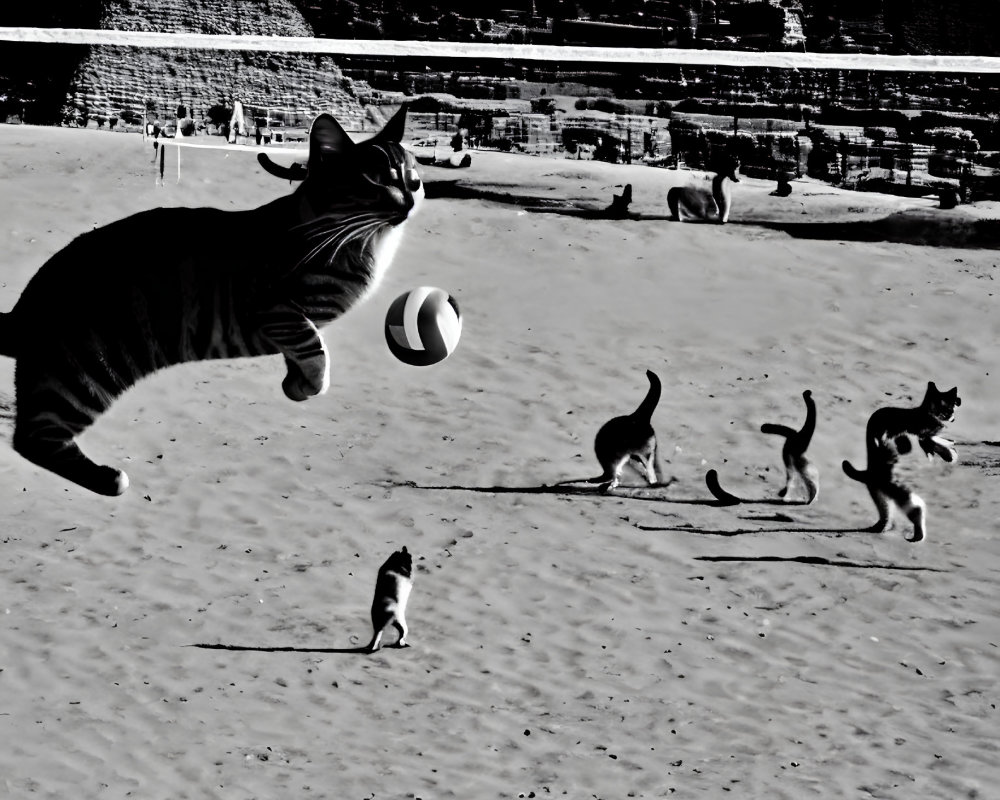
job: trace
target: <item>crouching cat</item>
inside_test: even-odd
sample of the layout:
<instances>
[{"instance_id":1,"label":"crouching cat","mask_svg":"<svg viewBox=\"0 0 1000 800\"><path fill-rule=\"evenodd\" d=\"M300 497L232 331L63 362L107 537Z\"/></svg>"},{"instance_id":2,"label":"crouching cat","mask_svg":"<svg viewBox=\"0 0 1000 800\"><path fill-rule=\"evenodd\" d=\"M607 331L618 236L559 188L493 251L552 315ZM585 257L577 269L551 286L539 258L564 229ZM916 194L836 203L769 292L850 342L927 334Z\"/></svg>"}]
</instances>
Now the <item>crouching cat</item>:
<instances>
[{"instance_id":1,"label":"crouching cat","mask_svg":"<svg viewBox=\"0 0 1000 800\"><path fill-rule=\"evenodd\" d=\"M331 115L321 114L311 125L307 166L281 167L262 155L259 159L269 173L302 182L293 193L252 210L231 212L208 208L161 208L142 212L80 236L55 255L31 279L11 312L0 315L0 353L15 358L16 417L13 446L26 459L101 495L118 495L128 487L128 477L121 469L95 464L74 441L123 392L143 377L173 364L208 359L282 354L288 371L281 387L289 398L298 402L328 390L330 361L320 328L372 293L392 259L404 223L424 194L413 157L400 145L406 117L405 106L373 138L355 144ZM108 252L150 252L142 266L107 256ZM167 238L180 230L195 246L179 255ZM163 248L148 247L159 240Z\"/></svg>"},{"instance_id":2,"label":"crouching cat","mask_svg":"<svg viewBox=\"0 0 1000 800\"><path fill-rule=\"evenodd\" d=\"M884 532L891 525L891 511L893 504L904 512L913 525L913 536L910 541L921 541L926 535L926 505L920 497L897 479L895 468L900 455L908 453L912 448L909 437L914 436L929 459L936 455L949 463L958 459L953 442L938 435L946 424L954 419L956 408L962 404L956 387L942 393L933 382L929 382L923 401L916 408L901 408L889 407L878 409L871 415L866 427L866 438L868 465L865 471L858 470L846 460L842 464L845 473L853 479L865 484L875 504L879 517L870 530L874 532Z\"/></svg>"}]
</instances>

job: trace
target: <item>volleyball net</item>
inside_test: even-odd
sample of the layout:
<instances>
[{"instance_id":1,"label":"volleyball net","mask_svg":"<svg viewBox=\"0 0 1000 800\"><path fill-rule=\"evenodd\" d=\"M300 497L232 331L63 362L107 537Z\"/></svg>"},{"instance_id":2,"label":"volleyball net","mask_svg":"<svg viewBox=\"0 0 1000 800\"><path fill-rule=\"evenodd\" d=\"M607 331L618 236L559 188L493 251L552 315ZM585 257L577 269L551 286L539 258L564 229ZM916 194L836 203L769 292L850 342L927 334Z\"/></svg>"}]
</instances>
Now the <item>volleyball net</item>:
<instances>
[{"instance_id":1,"label":"volleyball net","mask_svg":"<svg viewBox=\"0 0 1000 800\"><path fill-rule=\"evenodd\" d=\"M180 147L258 148L275 147L301 151L310 122L319 112L331 112L347 130L361 134L378 129L398 103L410 102L408 137L444 149L455 130L464 130L471 145L633 162L706 164L719 146L743 149L745 169L762 173L818 171L822 176L845 182L874 174L892 182L934 172L950 181L1000 166L996 113L1000 79L1000 57L562 46L453 42L331 39L300 36L215 35L145 31L0 27L0 42L89 46L87 74L99 77L67 97L65 123L141 130ZM881 120L895 114L903 123L936 104L935 117L924 120L921 143L892 133ZM557 109L552 95L564 84L584 88L585 97ZM992 113L961 113L962 99L978 93ZM934 92L944 92L955 110L946 113ZM803 126L813 130L809 147L797 136Z\"/></svg>"}]
</instances>

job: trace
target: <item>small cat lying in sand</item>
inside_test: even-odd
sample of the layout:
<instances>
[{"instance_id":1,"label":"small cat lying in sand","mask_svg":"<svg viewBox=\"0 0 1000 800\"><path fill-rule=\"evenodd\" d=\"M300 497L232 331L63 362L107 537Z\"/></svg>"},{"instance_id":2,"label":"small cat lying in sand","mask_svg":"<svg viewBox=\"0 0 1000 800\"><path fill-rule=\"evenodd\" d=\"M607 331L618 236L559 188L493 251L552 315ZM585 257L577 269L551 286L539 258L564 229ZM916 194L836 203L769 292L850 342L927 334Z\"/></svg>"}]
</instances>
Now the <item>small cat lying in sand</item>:
<instances>
[{"instance_id":1,"label":"small cat lying in sand","mask_svg":"<svg viewBox=\"0 0 1000 800\"><path fill-rule=\"evenodd\" d=\"M737 172L741 163L733 156L726 156L720 160L717 173L712 178L710 191L700 186L673 187L668 192L667 199L672 219L680 221L696 220L701 221L715 220L720 224L728 223L732 202L732 183L739 183Z\"/></svg>"},{"instance_id":2,"label":"small cat lying in sand","mask_svg":"<svg viewBox=\"0 0 1000 800\"><path fill-rule=\"evenodd\" d=\"M866 485L878 512L878 521L868 529L874 532L885 532L891 525L891 510L893 503L902 510L914 526L911 541L920 541L926 536L926 503L896 478L895 469L899 456L913 449L909 437L915 436L928 458L938 455L947 462L953 462L958 458L953 442L938 435L946 424L954 419L956 408L962 404L956 387L942 393L933 382L929 382L923 401L915 408L888 407L877 409L871 416L866 427L866 440L868 463L866 471L858 470L845 460L842 465L847 476Z\"/></svg>"},{"instance_id":3,"label":"small cat lying in sand","mask_svg":"<svg viewBox=\"0 0 1000 800\"><path fill-rule=\"evenodd\" d=\"M379 569L371 612L374 634L367 651L371 653L380 649L384 631L390 624L395 627L399 635L396 647L407 647L406 638L408 631L405 615L406 607L412 588L412 557L404 545L401 550L394 552Z\"/></svg>"}]
</instances>

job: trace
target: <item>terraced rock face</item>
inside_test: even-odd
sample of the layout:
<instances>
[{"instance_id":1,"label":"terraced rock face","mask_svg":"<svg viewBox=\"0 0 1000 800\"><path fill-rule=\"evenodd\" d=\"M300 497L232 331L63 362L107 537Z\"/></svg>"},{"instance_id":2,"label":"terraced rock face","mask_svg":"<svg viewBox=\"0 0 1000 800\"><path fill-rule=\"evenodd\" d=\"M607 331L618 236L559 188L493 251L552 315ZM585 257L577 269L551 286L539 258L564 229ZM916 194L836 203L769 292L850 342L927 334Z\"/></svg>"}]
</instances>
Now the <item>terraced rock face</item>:
<instances>
[{"instance_id":1,"label":"terraced rock face","mask_svg":"<svg viewBox=\"0 0 1000 800\"><path fill-rule=\"evenodd\" d=\"M114 117L128 111L138 116L151 106L163 117L172 116L178 105L184 105L195 119L203 118L207 110L216 104L231 107L236 99L251 107L270 107L310 117L324 110L332 113L348 127L359 127L364 114L358 101L345 89L344 76L329 56L303 54L93 46L77 70L62 112L66 120L101 116ZM312 36L312 30L290 0L111 0L105 4L100 27L108 29L208 34L231 34L287 36Z\"/></svg>"}]
</instances>

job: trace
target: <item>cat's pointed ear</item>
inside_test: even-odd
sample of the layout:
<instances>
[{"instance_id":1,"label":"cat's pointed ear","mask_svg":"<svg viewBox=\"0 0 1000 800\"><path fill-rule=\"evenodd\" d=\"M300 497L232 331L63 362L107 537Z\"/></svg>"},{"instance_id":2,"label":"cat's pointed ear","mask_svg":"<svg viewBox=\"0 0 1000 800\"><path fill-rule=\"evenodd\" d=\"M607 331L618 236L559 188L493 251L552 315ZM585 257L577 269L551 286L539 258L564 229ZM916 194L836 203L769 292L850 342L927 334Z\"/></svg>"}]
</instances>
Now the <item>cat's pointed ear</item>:
<instances>
[{"instance_id":1,"label":"cat's pointed ear","mask_svg":"<svg viewBox=\"0 0 1000 800\"><path fill-rule=\"evenodd\" d=\"M314 121L310 130L310 161L315 156L326 153L342 154L350 151L355 146L353 141L332 115L323 112Z\"/></svg>"},{"instance_id":2,"label":"cat's pointed ear","mask_svg":"<svg viewBox=\"0 0 1000 800\"><path fill-rule=\"evenodd\" d=\"M403 104L397 112L390 119L378 134L373 137L373 140L388 141L396 143L400 143L404 137L407 112L407 105Z\"/></svg>"}]
</instances>

